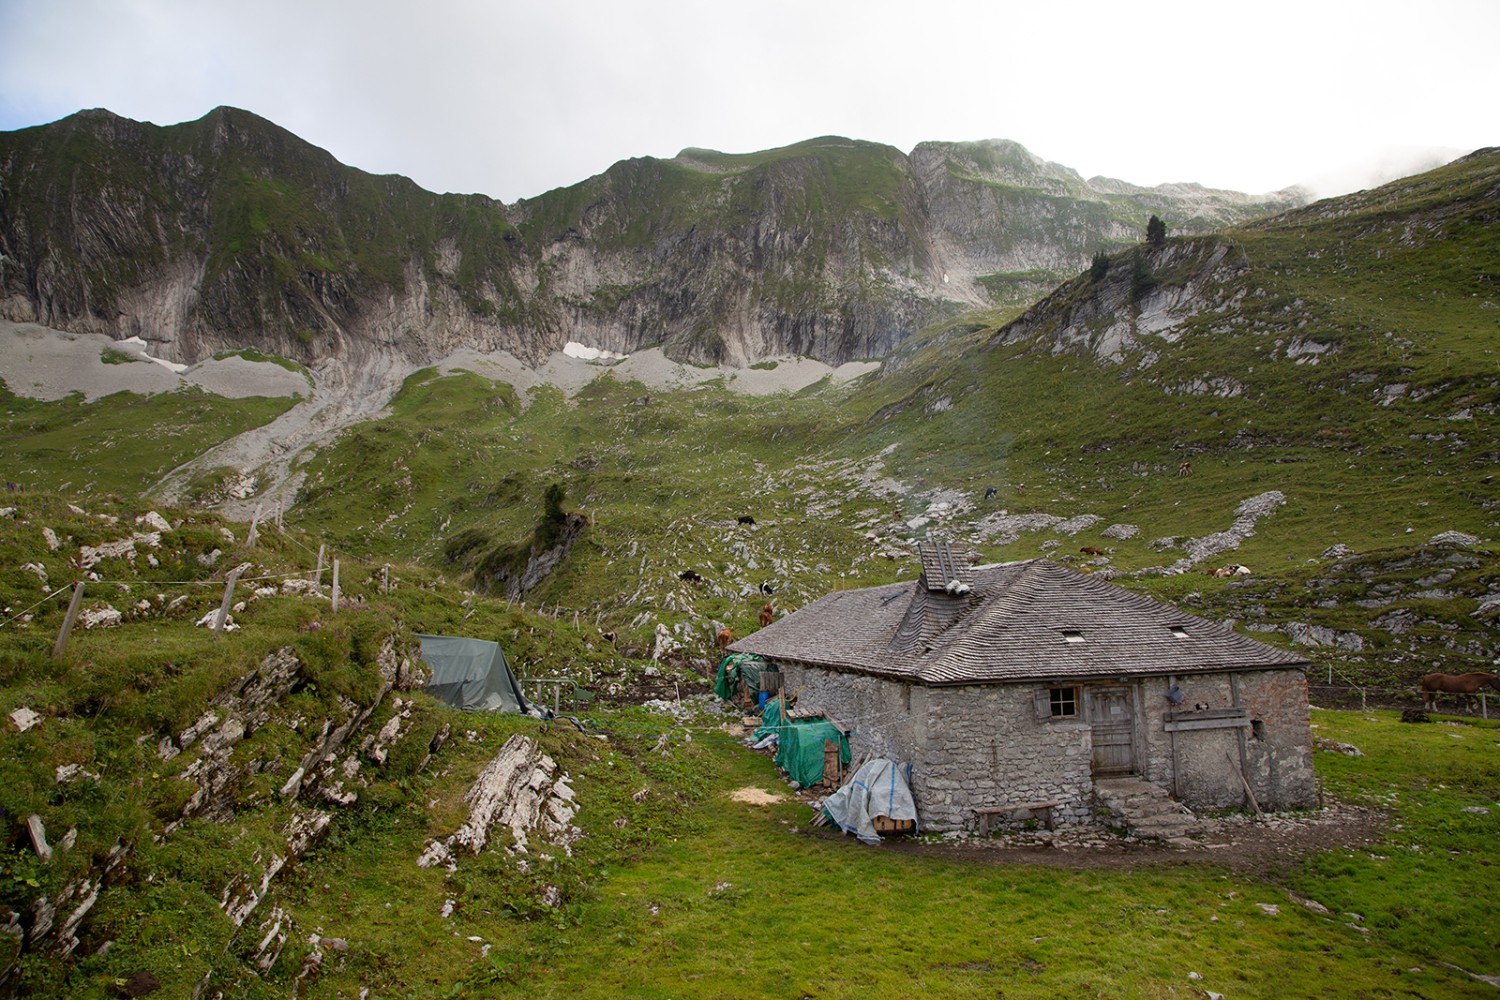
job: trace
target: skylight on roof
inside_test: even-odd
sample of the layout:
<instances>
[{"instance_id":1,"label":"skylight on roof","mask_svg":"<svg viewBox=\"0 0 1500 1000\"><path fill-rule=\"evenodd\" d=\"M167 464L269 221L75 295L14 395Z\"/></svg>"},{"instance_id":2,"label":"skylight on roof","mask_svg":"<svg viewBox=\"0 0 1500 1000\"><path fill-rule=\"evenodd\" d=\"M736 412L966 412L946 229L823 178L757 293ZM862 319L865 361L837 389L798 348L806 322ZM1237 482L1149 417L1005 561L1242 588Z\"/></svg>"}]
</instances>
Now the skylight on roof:
<instances>
[{"instance_id":1,"label":"skylight on roof","mask_svg":"<svg viewBox=\"0 0 1500 1000\"><path fill-rule=\"evenodd\" d=\"M1063 629L1061 632L1064 641L1071 643L1080 643L1084 641L1083 633L1077 630Z\"/></svg>"},{"instance_id":2,"label":"skylight on roof","mask_svg":"<svg viewBox=\"0 0 1500 1000\"><path fill-rule=\"evenodd\" d=\"M1189 636L1185 626L1181 625L1173 625L1169 627L1172 635L1178 638L1186 638Z\"/></svg>"}]
</instances>

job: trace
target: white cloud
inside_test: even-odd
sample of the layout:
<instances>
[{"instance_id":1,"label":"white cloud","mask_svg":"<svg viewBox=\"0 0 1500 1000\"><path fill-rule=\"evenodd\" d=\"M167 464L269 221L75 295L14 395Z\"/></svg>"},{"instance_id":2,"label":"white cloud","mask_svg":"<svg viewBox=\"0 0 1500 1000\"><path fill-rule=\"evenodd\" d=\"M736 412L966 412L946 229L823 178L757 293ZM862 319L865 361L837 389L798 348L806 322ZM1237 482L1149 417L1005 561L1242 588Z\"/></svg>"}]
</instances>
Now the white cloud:
<instances>
[{"instance_id":1,"label":"white cloud","mask_svg":"<svg viewBox=\"0 0 1500 1000\"><path fill-rule=\"evenodd\" d=\"M670 156L688 145L747 152L832 133L910 148L921 140L1011 138L1051 161L1143 184L1185 180L1258 193L1320 178L1327 185L1381 160L1391 148L1465 150L1494 143L1490 44L1500 35L1500 5L1490 0L1430 0L1420 8L1385 0L1353 5L1269 0L1244 9L1179 0L1126 4L1091 1L1047 8L1033 3L767 0L751 7L664 0L538 4L509 0L435 0L429 3L184 0L57 0L48 4L0 4L0 128L19 128L96 106L161 125L196 118L222 103L250 109L371 173L404 173L431 190L481 191L509 201L581 180L628 156Z\"/></svg>"}]
</instances>

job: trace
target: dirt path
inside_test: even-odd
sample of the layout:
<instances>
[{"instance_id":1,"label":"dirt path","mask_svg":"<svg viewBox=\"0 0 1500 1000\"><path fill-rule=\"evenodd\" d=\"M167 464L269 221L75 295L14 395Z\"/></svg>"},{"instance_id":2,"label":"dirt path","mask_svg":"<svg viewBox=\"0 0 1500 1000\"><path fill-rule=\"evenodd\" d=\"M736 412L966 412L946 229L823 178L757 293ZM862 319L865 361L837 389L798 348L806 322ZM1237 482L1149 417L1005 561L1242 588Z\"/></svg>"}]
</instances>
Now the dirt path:
<instances>
[{"instance_id":1,"label":"dirt path","mask_svg":"<svg viewBox=\"0 0 1500 1000\"><path fill-rule=\"evenodd\" d=\"M1161 865L1219 865L1236 873L1271 878L1284 873L1314 853L1344 847L1366 846L1378 840L1386 821L1386 815L1374 809L1335 804L1312 813L1268 816L1264 825L1242 815L1199 821L1204 831L1189 838L1187 845L1125 839L1097 830L1066 829L1017 833L989 838L968 837L936 840L896 837L883 841L884 848L898 852L978 864L1028 864L1084 870L1122 870ZM815 835L838 839L843 835L827 828L811 831Z\"/></svg>"}]
</instances>

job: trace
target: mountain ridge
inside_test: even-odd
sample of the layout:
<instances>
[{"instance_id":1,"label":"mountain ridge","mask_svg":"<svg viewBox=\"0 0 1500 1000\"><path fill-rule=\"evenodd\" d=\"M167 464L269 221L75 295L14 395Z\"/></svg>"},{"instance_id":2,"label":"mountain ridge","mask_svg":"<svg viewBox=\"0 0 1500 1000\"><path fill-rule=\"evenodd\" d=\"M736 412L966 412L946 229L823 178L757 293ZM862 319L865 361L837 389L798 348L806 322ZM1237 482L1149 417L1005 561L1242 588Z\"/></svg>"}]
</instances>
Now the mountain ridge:
<instances>
[{"instance_id":1,"label":"mountain ridge","mask_svg":"<svg viewBox=\"0 0 1500 1000\"><path fill-rule=\"evenodd\" d=\"M224 349L253 347L302 361L394 354L420 365L458 349L506 350L535 363L570 340L621 353L656 345L678 360L742 366L793 353L833 364L882 356L928 321L968 308L1027 300L1085 266L1092 253L1132 243L1153 211L1175 228L1201 230L1299 204L1300 195L1285 192L1258 200L1198 190L1187 200L1160 189L1104 193L1013 143L922 143L911 154L877 143L828 136L748 155L689 149L670 161L646 157L619 161L600 175L508 205L482 195L433 194L400 176L366 174L251 112L224 107L195 121L161 128L95 109L0 137L0 315L14 321L145 340L170 361L192 362Z\"/></svg>"}]
</instances>

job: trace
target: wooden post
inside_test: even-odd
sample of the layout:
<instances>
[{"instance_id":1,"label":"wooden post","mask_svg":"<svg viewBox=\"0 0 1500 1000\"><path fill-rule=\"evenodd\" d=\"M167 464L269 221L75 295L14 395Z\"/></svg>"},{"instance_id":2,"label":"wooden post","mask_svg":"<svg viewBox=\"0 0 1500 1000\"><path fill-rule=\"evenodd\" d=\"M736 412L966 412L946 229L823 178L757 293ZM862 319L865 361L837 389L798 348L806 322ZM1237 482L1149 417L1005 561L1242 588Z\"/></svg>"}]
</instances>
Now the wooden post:
<instances>
[{"instance_id":1,"label":"wooden post","mask_svg":"<svg viewBox=\"0 0 1500 1000\"><path fill-rule=\"evenodd\" d=\"M389 564L382 565L382 594L389 594Z\"/></svg>"},{"instance_id":2,"label":"wooden post","mask_svg":"<svg viewBox=\"0 0 1500 1000\"><path fill-rule=\"evenodd\" d=\"M316 588L321 586L321 576L325 563L326 544L320 544L317 561L317 566L313 578L313 582Z\"/></svg>"},{"instance_id":3,"label":"wooden post","mask_svg":"<svg viewBox=\"0 0 1500 1000\"><path fill-rule=\"evenodd\" d=\"M1479 693L1481 705L1482 718L1488 720L1487 705L1487 693L1482 691Z\"/></svg>"},{"instance_id":4,"label":"wooden post","mask_svg":"<svg viewBox=\"0 0 1500 1000\"><path fill-rule=\"evenodd\" d=\"M338 559L334 559L332 566L332 582L331 597L332 611L337 612L338 610L340 593L339 579L340 569L340 563Z\"/></svg>"},{"instance_id":5,"label":"wooden post","mask_svg":"<svg viewBox=\"0 0 1500 1000\"><path fill-rule=\"evenodd\" d=\"M226 580L226 587L219 611L213 626L213 632L216 636L221 632L225 623L232 600L234 588L243 568L243 564L231 571Z\"/></svg>"},{"instance_id":6,"label":"wooden post","mask_svg":"<svg viewBox=\"0 0 1500 1000\"><path fill-rule=\"evenodd\" d=\"M75 583L72 597L52 653L53 659L61 659L63 655L70 632L75 622L81 607L81 602L85 584L83 580L79 580Z\"/></svg>"},{"instance_id":7,"label":"wooden post","mask_svg":"<svg viewBox=\"0 0 1500 1000\"><path fill-rule=\"evenodd\" d=\"M258 504L254 514L252 518L252 522L247 536L246 543L246 547L253 547L258 537L258 524L262 511L262 505Z\"/></svg>"}]
</instances>

